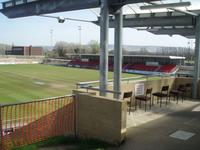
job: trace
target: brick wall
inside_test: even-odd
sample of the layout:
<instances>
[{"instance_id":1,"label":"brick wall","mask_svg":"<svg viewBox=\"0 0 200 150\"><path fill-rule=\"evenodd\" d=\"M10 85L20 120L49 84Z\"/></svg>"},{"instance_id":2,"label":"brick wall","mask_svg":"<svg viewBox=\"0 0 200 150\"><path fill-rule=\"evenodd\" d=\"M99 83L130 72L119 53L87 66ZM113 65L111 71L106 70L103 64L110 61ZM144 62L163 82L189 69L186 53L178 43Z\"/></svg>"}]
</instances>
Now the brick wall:
<instances>
[{"instance_id":1,"label":"brick wall","mask_svg":"<svg viewBox=\"0 0 200 150\"><path fill-rule=\"evenodd\" d=\"M111 99L106 98L87 94L77 94L76 99L76 132L79 137L84 138L92 138L108 142L114 144L118 144L122 142L126 136L126 115L127 105L125 101L118 101Z\"/></svg>"}]
</instances>

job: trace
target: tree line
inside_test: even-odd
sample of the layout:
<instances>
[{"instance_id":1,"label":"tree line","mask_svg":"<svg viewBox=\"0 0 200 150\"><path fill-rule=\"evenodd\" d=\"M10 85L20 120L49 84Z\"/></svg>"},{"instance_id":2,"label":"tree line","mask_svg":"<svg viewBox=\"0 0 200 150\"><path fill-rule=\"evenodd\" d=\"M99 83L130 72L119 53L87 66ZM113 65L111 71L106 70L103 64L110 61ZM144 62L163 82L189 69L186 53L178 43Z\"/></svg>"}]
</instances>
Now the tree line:
<instances>
[{"instance_id":1,"label":"tree line","mask_svg":"<svg viewBox=\"0 0 200 150\"><path fill-rule=\"evenodd\" d=\"M46 50L45 51L46 56L49 57L57 58L61 57L65 57L70 54L99 54L100 49L100 45L98 41L92 40L87 44L86 45L82 45L75 43L70 43L63 41L58 41L54 46L52 51ZM134 47L127 50L124 47L123 50L123 55L156 55L175 56L181 56L186 58L186 60L191 61L195 60L194 59L194 50L193 48L181 47L156 47L156 49L152 50L151 47L145 46L141 46L139 49L135 50ZM11 50L12 45L2 44L0 44L0 55L5 55L5 51L7 50ZM110 54L114 54L114 50L110 50L109 52ZM110 48L113 49L113 47Z\"/></svg>"},{"instance_id":2,"label":"tree line","mask_svg":"<svg viewBox=\"0 0 200 150\"><path fill-rule=\"evenodd\" d=\"M186 60L190 61L194 61L194 49L190 48L182 47L160 47L156 48L156 50L155 51L151 51L151 49L147 49L146 47L141 47L140 50L133 51L129 51L125 49L123 49L123 55L153 55L170 56L178 56L185 57ZM112 54L114 54L114 50L113 50L109 52Z\"/></svg>"},{"instance_id":3,"label":"tree line","mask_svg":"<svg viewBox=\"0 0 200 150\"><path fill-rule=\"evenodd\" d=\"M51 52L46 52L46 55L50 57L65 57L69 54L98 54L100 49L100 45L99 45L98 41L92 40L86 45L82 45L75 43L69 43L64 41L60 41L56 43Z\"/></svg>"},{"instance_id":4,"label":"tree line","mask_svg":"<svg viewBox=\"0 0 200 150\"><path fill-rule=\"evenodd\" d=\"M13 46L5 44L0 44L0 55L5 55L5 51L7 50L11 50L11 47Z\"/></svg>"}]
</instances>

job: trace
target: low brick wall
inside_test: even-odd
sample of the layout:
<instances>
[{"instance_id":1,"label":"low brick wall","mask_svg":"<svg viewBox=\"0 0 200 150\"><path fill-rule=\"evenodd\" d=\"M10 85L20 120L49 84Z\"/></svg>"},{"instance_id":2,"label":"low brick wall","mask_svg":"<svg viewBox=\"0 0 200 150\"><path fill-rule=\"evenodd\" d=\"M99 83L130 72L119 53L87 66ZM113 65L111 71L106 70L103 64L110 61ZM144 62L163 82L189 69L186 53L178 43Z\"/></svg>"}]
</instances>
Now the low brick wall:
<instances>
[{"instance_id":1,"label":"low brick wall","mask_svg":"<svg viewBox=\"0 0 200 150\"><path fill-rule=\"evenodd\" d=\"M193 79L191 78L177 77L179 78L171 77L165 77L167 78L163 78L149 81L140 81L136 82L138 81L133 82L125 83L122 84L122 96L123 94L123 93L129 91L133 91L134 93L135 89L135 85L139 83L144 83L145 88L145 92L147 88L153 88L153 91L151 92L156 92L161 90L162 86L167 85L169 85L171 91L171 89L176 89L178 88L180 84L184 84L184 85L188 83L193 83ZM199 98L200 96L200 83L199 81L199 86L198 91L199 89L198 96ZM190 97L192 96L192 93L188 93L187 96ZM114 87L110 87L111 90Z\"/></svg>"},{"instance_id":2,"label":"low brick wall","mask_svg":"<svg viewBox=\"0 0 200 150\"><path fill-rule=\"evenodd\" d=\"M117 100L86 94L81 93L76 95L76 105L77 109L76 116L76 133L78 137L83 138L92 138L108 142L114 144L118 144L122 142L126 136L126 121L127 105L125 101L115 101Z\"/></svg>"},{"instance_id":3,"label":"low brick wall","mask_svg":"<svg viewBox=\"0 0 200 150\"><path fill-rule=\"evenodd\" d=\"M192 84L193 83L193 79L192 78L180 77L178 78L176 78L175 83L176 88L179 88L177 87L181 84L191 83ZM197 91L198 95L198 98L200 98L200 81L199 79L198 88L198 93ZM192 93L187 94L190 95L192 95Z\"/></svg>"},{"instance_id":4,"label":"low brick wall","mask_svg":"<svg viewBox=\"0 0 200 150\"><path fill-rule=\"evenodd\" d=\"M181 77L179 77L175 79L175 86L177 89L180 84L192 83L193 81L193 79L191 78Z\"/></svg>"},{"instance_id":5,"label":"low brick wall","mask_svg":"<svg viewBox=\"0 0 200 150\"><path fill-rule=\"evenodd\" d=\"M145 84L144 85L145 89L145 92L147 88L153 88L153 91L151 92L156 92L161 90L162 86L169 85L170 89L176 88L175 87L175 78L173 77L169 78L163 78L154 80L144 81L140 81L136 82L138 81L133 82L125 83L122 84L122 93L129 91L133 91L134 93L135 89L135 85L141 83Z\"/></svg>"}]
</instances>

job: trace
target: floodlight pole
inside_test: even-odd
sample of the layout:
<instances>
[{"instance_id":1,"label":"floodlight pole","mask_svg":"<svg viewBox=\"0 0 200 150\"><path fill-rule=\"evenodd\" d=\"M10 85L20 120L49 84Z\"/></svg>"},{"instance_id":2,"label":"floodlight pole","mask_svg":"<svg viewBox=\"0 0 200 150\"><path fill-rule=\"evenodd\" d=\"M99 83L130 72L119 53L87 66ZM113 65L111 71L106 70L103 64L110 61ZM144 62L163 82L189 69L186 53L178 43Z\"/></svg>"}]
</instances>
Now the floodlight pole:
<instances>
[{"instance_id":1,"label":"floodlight pole","mask_svg":"<svg viewBox=\"0 0 200 150\"><path fill-rule=\"evenodd\" d=\"M82 26L78 26L79 34L79 43L81 47L81 36Z\"/></svg>"},{"instance_id":2,"label":"floodlight pole","mask_svg":"<svg viewBox=\"0 0 200 150\"><path fill-rule=\"evenodd\" d=\"M51 29L50 32L50 45L52 49L53 46L53 29Z\"/></svg>"},{"instance_id":3,"label":"floodlight pole","mask_svg":"<svg viewBox=\"0 0 200 150\"><path fill-rule=\"evenodd\" d=\"M108 0L101 0L101 9L100 26L100 96L106 96L106 92L108 83L108 41L109 23L109 13Z\"/></svg>"},{"instance_id":4,"label":"floodlight pole","mask_svg":"<svg viewBox=\"0 0 200 150\"><path fill-rule=\"evenodd\" d=\"M118 93L115 93L113 98L120 99L121 88L121 80L122 64L122 39L123 21L123 17L122 8L120 8L116 11L115 16L115 32L114 49L114 91Z\"/></svg>"},{"instance_id":5,"label":"floodlight pole","mask_svg":"<svg viewBox=\"0 0 200 150\"><path fill-rule=\"evenodd\" d=\"M195 31L196 29L195 35L196 33L195 37L196 35L195 40L196 38L195 51L195 57L194 68L194 72L193 87L193 98L197 98L198 96L199 90L198 92L199 87L198 89L199 82L200 72L200 16L196 17L196 26Z\"/></svg>"}]
</instances>

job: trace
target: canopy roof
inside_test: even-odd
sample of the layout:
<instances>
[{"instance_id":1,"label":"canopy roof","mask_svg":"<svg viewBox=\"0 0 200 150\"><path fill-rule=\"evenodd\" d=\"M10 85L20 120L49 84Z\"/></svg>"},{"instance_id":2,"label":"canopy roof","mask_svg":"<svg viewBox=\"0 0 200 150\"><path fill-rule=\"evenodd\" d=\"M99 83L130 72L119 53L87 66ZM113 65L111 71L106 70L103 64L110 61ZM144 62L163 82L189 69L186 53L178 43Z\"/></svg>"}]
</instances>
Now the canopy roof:
<instances>
[{"instance_id":1,"label":"canopy roof","mask_svg":"<svg viewBox=\"0 0 200 150\"><path fill-rule=\"evenodd\" d=\"M195 32L196 18L195 16L182 13L175 11L166 11L164 12L153 12L149 13L133 14L128 14L123 16L123 24L124 28L134 28L140 30L145 30L154 34L159 35L171 35L169 36L176 35L180 35L189 38L194 38L195 36ZM110 28L114 28L115 26L115 21L114 17L110 17ZM187 10L187 11L195 14L200 15L200 10ZM94 23L98 25L99 25L99 21L95 21Z\"/></svg>"},{"instance_id":2,"label":"canopy roof","mask_svg":"<svg viewBox=\"0 0 200 150\"><path fill-rule=\"evenodd\" d=\"M101 0L13 0L9 1L3 2L3 7L0 11L9 18L13 18L29 16L36 15L52 13L67 11L77 10L94 8L99 7L100 7L101 3ZM157 1L155 0L108 0L108 5L111 7L120 7L127 4L137 3L144 2L148 2Z\"/></svg>"}]
</instances>

